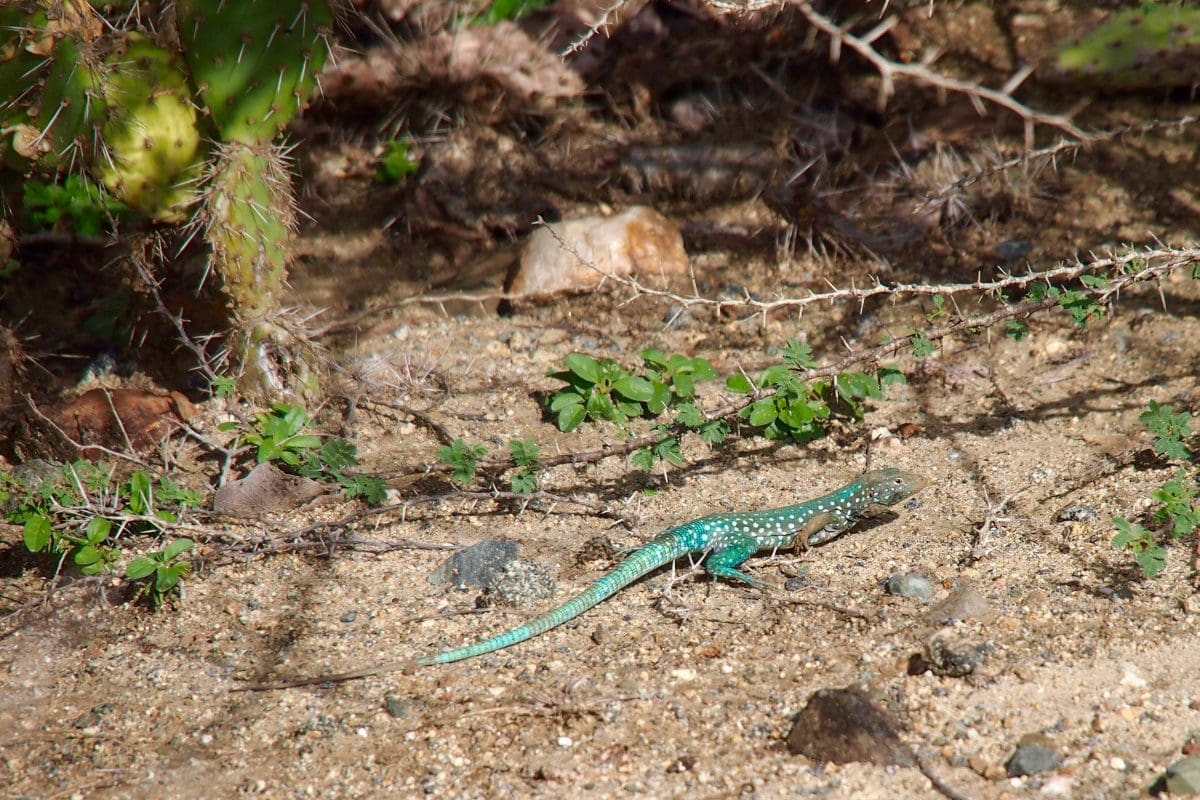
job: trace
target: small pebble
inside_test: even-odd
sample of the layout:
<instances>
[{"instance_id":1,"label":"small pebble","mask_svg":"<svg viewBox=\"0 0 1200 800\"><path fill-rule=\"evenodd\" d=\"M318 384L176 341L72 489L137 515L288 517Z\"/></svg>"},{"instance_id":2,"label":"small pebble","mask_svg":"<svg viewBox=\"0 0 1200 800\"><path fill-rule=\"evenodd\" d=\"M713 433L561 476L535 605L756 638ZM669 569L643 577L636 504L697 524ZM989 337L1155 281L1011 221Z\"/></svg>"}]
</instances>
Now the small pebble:
<instances>
[{"instance_id":1,"label":"small pebble","mask_svg":"<svg viewBox=\"0 0 1200 800\"><path fill-rule=\"evenodd\" d=\"M558 737L557 741L557 745L562 748L570 748L574 743L571 737L565 735Z\"/></svg>"},{"instance_id":2,"label":"small pebble","mask_svg":"<svg viewBox=\"0 0 1200 800\"><path fill-rule=\"evenodd\" d=\"M990 605L987 599L969 583L964 583L951 592L946 598L937 604L930 610L929 619L933 622L940 624L983 617L990 613Z\"/></svg>"},{"instance_id":3,"label":"small pebble","mask_svg":"<svg viewBox=\"0 0 1200 800\"><path fill-rule=\"evenodd\" d=\"M390 694L385 697L385 709L390 716L397 719L404 718L408 714L410 707L408 702L393 694Z\"/></svg>"},{"instance_id":4,"label":"small pebble","mask_svg":"<svg viewBox=\"0 0 1200 800\"><path fill-rule=\"evenodd\" d=\"M345 613L340 617L340 621L344 623L350 623L354 622L357 618L357 612L353 611L350 611Z\"/></svg>"},{"instance_id":5,"label":"small pebble","mask_svg":"<svg viewBox=\"0 0 1200 800\"><path fill-rule=\"evenodd\" d=\"M1055 769L1061 762L1061 757L1048 738L1040 734L1032 734L1022 737L1016 750L1005 764L1008 777L1017 777L1037 774Z\"/></svg>"},{"instance_id":6,"label":"small pebble","mask_svg":"<svg viewBox=\"0 0 1200 800\"><path fill-rule=\"evenodd\" d=\"M1187 796L1200 794L1200 756L1189 756L1173 762L1149 788L1150 793L1155 795L1167 792L1174 796Z\"/></svg>"},{"instance_id":7,"label":"small pebble","mask_svg":"<svg viewBox=\"0 0 1200 800\"><path fill-rule=\"evenodd\" d=\"M929 580L921 575L913 573L897 573L889 577L886 582L886 589L890 594L902 597L926 600L932 596L933 589Z\"/></svg>"},{"instance_id":8,"label":"small pebble","mask_svg":"<svg viewBox=\"0 0 1200 800\"><path fill-rule=\"evenodd\" d=\"M1073 504L1062 509L1055 515L1055 520L1059 522L1089 522L1099 520L1099 513L1095 507L1085 504Z\"/></svg>"},{"instance_id":9,"label":"small pebble","mask_svg":"<svg viewBox=\"0 0 1200 800\"><path fill-rule=\"evenodd\" d=\"M996 246L996 254L1004 261L1010 263L1026 257L1031 249L1031 244L1028 240L1022 239L1013 239L1000 242Z\"/></svg>"}]
</instances>

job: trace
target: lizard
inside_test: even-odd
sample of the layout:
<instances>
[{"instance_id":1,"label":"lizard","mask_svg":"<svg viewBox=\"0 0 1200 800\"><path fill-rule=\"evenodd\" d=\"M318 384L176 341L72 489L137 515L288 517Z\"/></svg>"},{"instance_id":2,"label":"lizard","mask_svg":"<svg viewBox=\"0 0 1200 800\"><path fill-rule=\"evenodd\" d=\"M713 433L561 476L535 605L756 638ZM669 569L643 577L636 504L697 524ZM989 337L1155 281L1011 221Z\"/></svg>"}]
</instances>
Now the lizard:
<instances>
[{"instance_id":1,"label":"lizard","mask_svg":"<svg viewBox=\"0 0 1200 800\"><path fill-rule=\"evenodd\" d=\"M357 679L391 671L451 663L491 653L525 641L576 618L649 573L685 556L703 555L703 567L712 578L740 582L764 591L775 587L742 571L739 566L758 551L785 549L797 545L805 549L827 543L853 526L871 506L892 506L918 493L928 483L922 476L890 467L866 472L857 479L825 495L793 505L753 512L711 514L667 529L646 544L638 548L580 594L560 606L520 626L469 645L418 658L350 672L272 683L246 685L241 690L275 689Z\"/></svg>"}]
</instances>

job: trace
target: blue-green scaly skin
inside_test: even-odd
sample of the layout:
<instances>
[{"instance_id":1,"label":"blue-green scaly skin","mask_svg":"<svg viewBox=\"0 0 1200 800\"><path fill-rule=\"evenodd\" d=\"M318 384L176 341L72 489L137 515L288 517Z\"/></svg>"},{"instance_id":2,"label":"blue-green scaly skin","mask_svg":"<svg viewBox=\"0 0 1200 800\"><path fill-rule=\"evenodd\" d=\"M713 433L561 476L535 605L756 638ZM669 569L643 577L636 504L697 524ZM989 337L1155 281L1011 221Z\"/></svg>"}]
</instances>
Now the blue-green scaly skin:
<instances>
[{"instance_id":1,"label":"blue-green scaly skin","mask_svg":"<svg viewBox=\"0 0 1200 800\"><path fill-rule=\"evenodd\" d=\"M724 578L766 589L769 585L740 571L738 566L757 551L789 548L798 542L805 547L824 544L848 529L873 505L893 505L908 498L925 486L926 481L917 475L890 468L866 472L861 478L826 495L799 504L757 512L713 514L670 528L630 555L581 594L561 606L521 626L474 644L414 660L417 666L445 664L487 654L533 638L580 615L647 574L689 554L703 553L705 570L715 578Z\"/></svg>"}]
</instances>

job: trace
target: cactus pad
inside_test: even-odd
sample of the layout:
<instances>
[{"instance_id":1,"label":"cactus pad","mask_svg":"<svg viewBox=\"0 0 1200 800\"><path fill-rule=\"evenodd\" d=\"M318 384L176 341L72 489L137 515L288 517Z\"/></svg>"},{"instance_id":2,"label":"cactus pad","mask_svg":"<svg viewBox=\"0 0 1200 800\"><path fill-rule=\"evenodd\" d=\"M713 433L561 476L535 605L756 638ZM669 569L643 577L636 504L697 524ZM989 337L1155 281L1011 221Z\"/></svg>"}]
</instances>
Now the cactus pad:
<instances>
[{"instance_id":1,"label":"cactus pad","mask_svg":"<svg viewBox=\"0 0 1200 800\"><path fill-rule=\"evenodd\" d=\"M105 85L106 102L109 112L103 131L103 141L106 151L95 159L97 174L107 188L128 205L158 221L183 222L202 170L202 161L199 157L200 137L196 124L197 117L185 76L179 67L177 54L163 48L141 34L128 33L123 44L106 59L110 68Z\"/></svg>"},{"instance_id":2,"label":"cactus pad","mask_svg":"<svg viewBox=\"0 0 1200 800\"><path fill-rule=\"evenodd\" d=\"M1118 90L1186 85L1200 80L1200 7L1146 3L1141 8L1120 12L1080 40L1060 49L1053 65L1058 76L1074 82L1087 83Z\"/></svg>"},{"instance_id":3,"label":"cactus pad","mask_svg":"<svg viewBox=\"0 0 1200 800\"><path fill-rule=\"evenodd\" d=\"M316 85L316 74L324 64L328 51L327 37L333 20L330 4L322 0L243 0L234 3L223 0L176 0L177 26L197 95L209 111L222 140L256 144L269 142L304 106Z\"/></svg>"}]
</instances>

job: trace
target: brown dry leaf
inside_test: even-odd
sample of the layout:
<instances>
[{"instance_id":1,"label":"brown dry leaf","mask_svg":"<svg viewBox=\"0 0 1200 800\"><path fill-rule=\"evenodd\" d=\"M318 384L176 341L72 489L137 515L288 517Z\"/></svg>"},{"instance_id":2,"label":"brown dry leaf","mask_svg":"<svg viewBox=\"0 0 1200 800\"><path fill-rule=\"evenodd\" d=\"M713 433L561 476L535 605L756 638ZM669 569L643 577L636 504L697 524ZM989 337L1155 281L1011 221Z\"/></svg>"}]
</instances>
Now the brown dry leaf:
<instances>
[{"instance_id":1,"label":"brown dry leaf","mask_svg":"<svg viewBox=\"0 0 1200 800\"><path fill-rule=\"evenodd\" d=\"M246 477L227 483L219 489L214 498L213 507L216 512L237 516L257 516L263 513L286 511L300 506L323 493L321 485L313 480L285 473L268 461L257 465Z\"/></svg>"},{"instance_id":2,"label":"brown dry leaf","mask_svg":"<svg viewBox=\"0 0 1200 800\"><path fill-rule=\"evenodd\" d=\"M158 441L195 414L195 407L179 392L157 392L141 389L94 389L73 400L38 409L30 405L17 436L16 451L24 459L35 457L98 459L103 453L93 445L121 452L141 452L154 446Z\"/></svg>"}]
</instances>

